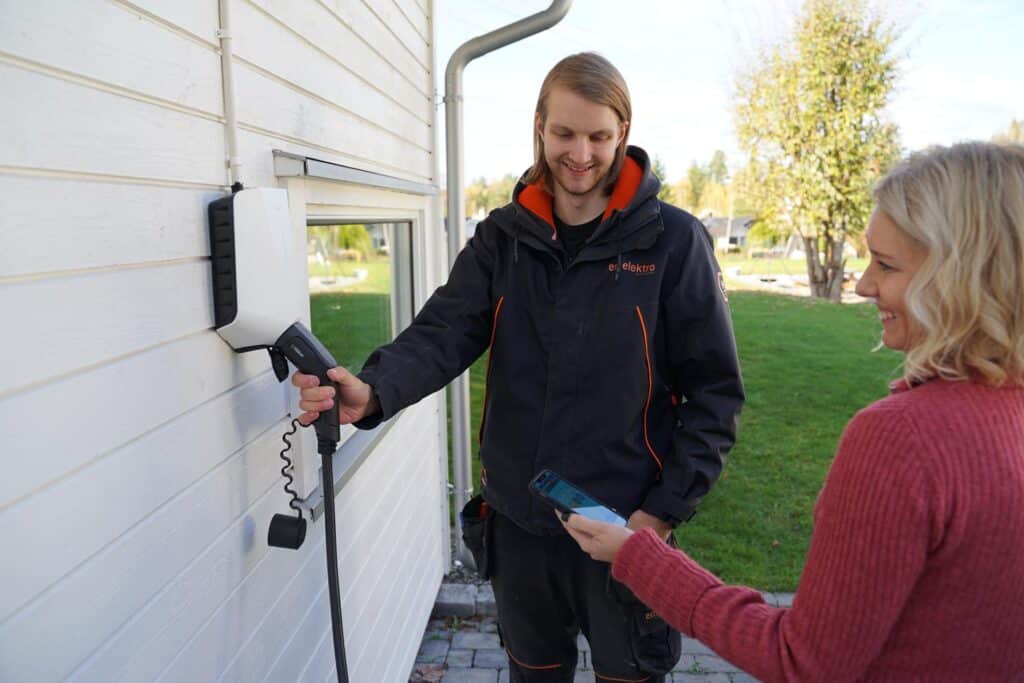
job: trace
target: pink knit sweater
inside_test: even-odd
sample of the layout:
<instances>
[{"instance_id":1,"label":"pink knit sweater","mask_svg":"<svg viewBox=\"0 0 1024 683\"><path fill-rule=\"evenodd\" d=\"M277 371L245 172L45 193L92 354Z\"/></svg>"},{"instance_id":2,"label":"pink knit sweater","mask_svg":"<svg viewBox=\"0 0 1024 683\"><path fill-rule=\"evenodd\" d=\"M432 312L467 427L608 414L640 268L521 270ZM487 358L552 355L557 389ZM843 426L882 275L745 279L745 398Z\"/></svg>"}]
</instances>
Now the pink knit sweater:
<instances>
[{"instance_id":1,"label":"pink knit sweater","mask_svg":"<svg viewBox=\"0 0 1024 683\"><path fill-rule=\"evenodd\" d=\"M932 381L907 391L905 386L858 413L847 426L814 510L814 529L807 560L792 609L767 606L758 590L726 585L683 553L671 550L648 530L634 534L618 553L612 569L615 577L629 586L639 598L683 632L700 639L720 655L763 681L1024 681L1024 387L993 389L974 382Z\"/></svg>"}]
</instances>

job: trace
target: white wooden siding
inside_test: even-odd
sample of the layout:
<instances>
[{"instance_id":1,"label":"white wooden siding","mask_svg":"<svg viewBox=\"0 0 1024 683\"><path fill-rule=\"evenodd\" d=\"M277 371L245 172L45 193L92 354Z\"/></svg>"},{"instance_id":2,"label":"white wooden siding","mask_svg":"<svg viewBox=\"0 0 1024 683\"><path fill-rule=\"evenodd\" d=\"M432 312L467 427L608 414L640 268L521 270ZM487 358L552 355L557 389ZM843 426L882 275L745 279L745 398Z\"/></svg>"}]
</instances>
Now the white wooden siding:
<instances>
[{"instance_id":1,"label":"white wooden siding","mask_svg":"<svg viewBox=\"0 0 1024 683\"><path fill-rule=\"evenodd\" d=\"M121 263L146 264L194 258L198 255L208 256L209 250L206 221L207 204L223 194L219 189L199 189L137 183L130 186L92 179L46 175L13 175L8 173L0 176L0 224L3 230L4 249L0 250L0 278L86 269L112 268ZM40 200L45 201L45 210L41 210Z\"/></svg>"},{"instance_id":2,"label":"white wooden siding","mask_svg":"<svg viewBox=\"0 0 1024 683\"><path fill-rule=\"evenodd\" d=\"M227 183L216 0L83 0L57 4L0 0L0 88L10 106L0 107L0 309L6 330L0 350L11 361L0 375L0 546L7 549L0 571L0 681L323 680L333 669L322 520L310 526L306 543L298 552L267 548L265 531L273 513L288 511L277 456L295 393L272 376L265 354L235 355L212 330L206 208ZM422 0L233 0L235 71L243 180L247 186L297 186L309 216L359 211L417 221L417 304L437 285L443 244L437 200L326 182L276 179L271 151L277 149L425 183L436 183L430 5ZM351 680L405 681L447 559L443 400L434 396L403 413L338 495L340 568Z\"/></svg>"}]
</instances>

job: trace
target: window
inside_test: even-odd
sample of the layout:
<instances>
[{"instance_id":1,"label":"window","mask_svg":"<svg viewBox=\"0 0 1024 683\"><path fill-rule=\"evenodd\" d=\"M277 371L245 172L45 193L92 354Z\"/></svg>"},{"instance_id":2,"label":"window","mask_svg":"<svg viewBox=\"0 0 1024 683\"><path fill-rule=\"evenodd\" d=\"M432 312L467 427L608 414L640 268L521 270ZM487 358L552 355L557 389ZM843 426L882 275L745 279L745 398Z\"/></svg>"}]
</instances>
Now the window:
<instances>
[{"instance_id":1,"label":"window","mask_svg":"<svg viewBox=\"0 0 1024 683\"><path fill-rule=\"evenodd\" d=\"M308 226L307 249L312 330L341 365L357 373L373 349L390 340L411 322L413 305L412 226L410 222L377 222L371 221L338 223L321 220Z\"/></svg>"}]
</instances>

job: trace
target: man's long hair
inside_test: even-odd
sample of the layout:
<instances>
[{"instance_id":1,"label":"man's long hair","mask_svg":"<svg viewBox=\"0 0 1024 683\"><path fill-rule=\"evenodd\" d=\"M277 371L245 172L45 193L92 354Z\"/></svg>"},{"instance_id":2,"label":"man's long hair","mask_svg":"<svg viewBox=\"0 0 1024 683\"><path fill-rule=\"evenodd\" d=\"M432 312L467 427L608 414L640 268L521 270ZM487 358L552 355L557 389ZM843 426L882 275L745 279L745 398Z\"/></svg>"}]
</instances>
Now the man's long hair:
<instances>
[{"instance_id":1,"label":"man's long hair","mask_svg":"<svg viewBox=\"0 0 1024 683\"><path fill-rule=\"evenodd\" d=\"M620 72L605 58L595 53L586 52L568 56L557 63L547 75L541 87L535 111L543 127L546 123L548 97L556 86L562 87L591 102L610 107L615 113L620 123L629 123L631 119L631 102L628 89ZM528 184L540 183L550 192L554 192L551 183L551 173L545 158L543 140L534 124L534 163L523 180ZM628 126L617 149L613 163L604 181L604 194L611 194L617 180L625 158L629 130Z\"/></svg>"}]
</instances>

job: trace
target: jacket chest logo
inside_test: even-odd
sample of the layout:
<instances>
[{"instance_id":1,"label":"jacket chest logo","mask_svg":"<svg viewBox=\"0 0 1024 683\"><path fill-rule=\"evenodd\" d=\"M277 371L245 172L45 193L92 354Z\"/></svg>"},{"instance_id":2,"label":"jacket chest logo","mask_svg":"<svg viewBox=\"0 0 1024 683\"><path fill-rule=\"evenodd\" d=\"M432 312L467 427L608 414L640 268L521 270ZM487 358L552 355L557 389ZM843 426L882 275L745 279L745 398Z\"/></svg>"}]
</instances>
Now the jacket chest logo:
<instances>
[{"instance_id":1,"label":"jacket chest logo","mask_svg":"<svg viewBox=\"0 0 1024 683\"><path fill-rule=\"evenodd\" d=\"M652 263L635 263L630 261L626 261L621 264L621 270L638 275L646 275L656 273L656 265ZM608 264L608 271L614 273L616 269L616 262L613 261Z\"/></svg>"}]
</instances>

